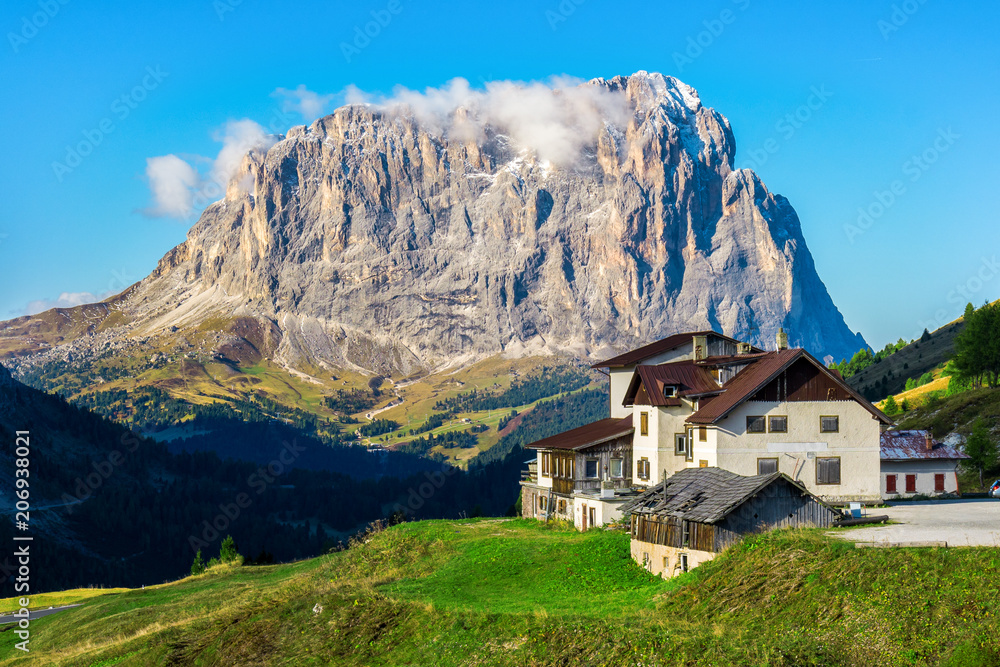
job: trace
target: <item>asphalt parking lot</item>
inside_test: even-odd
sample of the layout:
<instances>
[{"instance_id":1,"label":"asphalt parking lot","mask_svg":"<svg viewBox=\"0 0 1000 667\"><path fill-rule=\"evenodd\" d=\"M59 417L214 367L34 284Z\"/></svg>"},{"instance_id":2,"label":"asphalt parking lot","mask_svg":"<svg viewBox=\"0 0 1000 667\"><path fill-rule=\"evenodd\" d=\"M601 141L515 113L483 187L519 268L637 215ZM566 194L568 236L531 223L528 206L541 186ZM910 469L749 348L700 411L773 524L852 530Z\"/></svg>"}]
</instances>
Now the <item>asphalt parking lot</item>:
<instances>
[{"instance_id":1,"label":"asphalt parking lot","mask_svg":"<svg viewBox=\"0 0 1000 667\"><path fill-rule=\"evenodd\" d=\"M832 533L843 539L859 543L885 544L894 543L904 546L908 543L921 542L946 542L948 546L987 546L1000 547L1000 499L981 499L961 500L950 500L894 503L885 508L872 508L867 511L868 515L887 515L895 524L840 530Z\"/></svg>"}]
</instances>

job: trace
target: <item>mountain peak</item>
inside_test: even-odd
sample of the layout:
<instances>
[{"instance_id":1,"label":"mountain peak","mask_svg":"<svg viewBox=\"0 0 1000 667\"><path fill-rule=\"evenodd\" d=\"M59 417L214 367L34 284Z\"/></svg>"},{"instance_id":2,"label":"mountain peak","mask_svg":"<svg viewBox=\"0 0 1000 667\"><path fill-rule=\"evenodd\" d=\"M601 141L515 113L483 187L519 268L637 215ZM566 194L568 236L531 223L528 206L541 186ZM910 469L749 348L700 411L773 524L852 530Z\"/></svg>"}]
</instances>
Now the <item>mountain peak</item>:
<instances>
[{"instance_id":1,"label":"mountain peak","mask_svg":"<svg viewBox=\"0 0 1000 667\"><path fill-rule=\"evenodd\" d=\"M791 333L791 342L819 355L849 356L864 343L847 328L816 272L793 207L782 197L771 194L753 171L732 169L735 143L729 121L701 102L695 89L672 77L641 71L631 75L560 86L502 83L476 92L459 83L435 92L405 94L379 104L347 105L307 126L297 126L270 148L247 155L224 200L209 207L181 244L119 306L124 326L103 331L102 336L162 337L234 318L258 322L255 349L290 366L335 367L394 374L446 367L498 354L562 352L583 356L644 343L677 331L711 328L766 346L781 326Z\"/></svg>"}]
</instances>

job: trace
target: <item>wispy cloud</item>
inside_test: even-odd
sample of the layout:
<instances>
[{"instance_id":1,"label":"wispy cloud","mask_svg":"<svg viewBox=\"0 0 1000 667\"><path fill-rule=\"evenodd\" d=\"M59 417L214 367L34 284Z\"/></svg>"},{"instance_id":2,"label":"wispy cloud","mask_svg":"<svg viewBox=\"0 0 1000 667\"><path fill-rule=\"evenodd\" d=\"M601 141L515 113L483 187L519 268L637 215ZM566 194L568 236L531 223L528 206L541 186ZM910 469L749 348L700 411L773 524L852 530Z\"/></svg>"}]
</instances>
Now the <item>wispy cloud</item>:
<instances>
[{"instance_id":1,"label":"wispy cloud","mask_svg":"<svg viewBox=\"0 0 1000 667\"><path fill-rule=\"evenodd\" d=\"M186 219L199 208L224 194L228 183L236 173L245 155L253 149L267 149L277 141L277 137L271 135L260 125L250 119L230 120L213 134L213 139L222 144L218 154L213 158L197 155L185 160L174 154L147 158L146 174L154 203L142 212L149 217L167 217ZM203 174L192 163L201 166L207 165Z\"/></svg>"},{"instance_id":2,"label":"wispy cloud","mask_svg":"<svg viewBox=\"0 0 1000 667\"><path fill-rule=\"evenodd\" d=\"M352 86L346 90L347 103L366 103L412 114L427 128L462 138L478 139L488 125L507 133L517 143L535 150L540 158L559 164L572 163L584 147L596 140L598 132L606 122L618 125L626 125L630 112L624 95L598 86L592 86L572 77L557 77L545 82L493 81L485 83L485 89L473 89L466 79L457 78L442 87L416 91L400 87L387 97L370 94Z\"/></svg>"},{"instance_id":3,"label":"wispy cloud","mask_svg":"<svg viewBox=\"0 0 1000 667\"><path fill-rule=\"evenodd\" d=\"M110 291L105 293L97 295L90 292L63 292L55 299L45 299L35 300L28 303L20 314L27 315L33 315L54 308L70 308L81 305L99 302L113 295L115 292Z\"/></svg>"},{"instance_id":4,"label":"wispy cloud","mask_svg":"<svg viewBox=\"0 0 1000 667\"><path fill-rule=\"evenodd\" d=\"M201 178L197 171L188 163L174 154L148 158L146 172L154 202L145 212L149 217L165 217L186 218L192 213L193 190L200 182Z\"/></svg>"},{"instance_id":5,"label":"wispy cloud","mask_svg":"<svg viewBox=\"0 0 1000 667\"><path fill-rule=\"evenodd\" d=\"M280 99L282 103L282 111L287 112L291 111L299 113L308 123L326 114L336 96L335 94L321 94L308 90L304 84L300 84L297 88L291 90L281 87L272 92L271 96Z\"/></svg>"}]
</instances>

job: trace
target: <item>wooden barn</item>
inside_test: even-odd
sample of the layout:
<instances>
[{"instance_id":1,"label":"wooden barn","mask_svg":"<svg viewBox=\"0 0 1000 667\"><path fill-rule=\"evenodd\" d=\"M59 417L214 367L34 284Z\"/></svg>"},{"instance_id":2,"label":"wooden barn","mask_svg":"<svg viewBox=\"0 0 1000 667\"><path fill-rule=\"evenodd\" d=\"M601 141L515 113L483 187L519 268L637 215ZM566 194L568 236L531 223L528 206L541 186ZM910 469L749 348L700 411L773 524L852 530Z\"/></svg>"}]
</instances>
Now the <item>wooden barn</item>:
<instances>
[{"instance_id":1,"label":"wooden barn","mask_svg":"<svg viewBox=\"0 0 1000 667\"><path fill-rule=\"evenodd\" d=\"M840 514L781 472L754 476L743 476L718 468L687 468L679 471L622 508L623 512L631 515L631 553L633 558L646 569L665 578L684 572L710 559L745 535L786 527L830 527Z\"/></svg>"}]
</instances>

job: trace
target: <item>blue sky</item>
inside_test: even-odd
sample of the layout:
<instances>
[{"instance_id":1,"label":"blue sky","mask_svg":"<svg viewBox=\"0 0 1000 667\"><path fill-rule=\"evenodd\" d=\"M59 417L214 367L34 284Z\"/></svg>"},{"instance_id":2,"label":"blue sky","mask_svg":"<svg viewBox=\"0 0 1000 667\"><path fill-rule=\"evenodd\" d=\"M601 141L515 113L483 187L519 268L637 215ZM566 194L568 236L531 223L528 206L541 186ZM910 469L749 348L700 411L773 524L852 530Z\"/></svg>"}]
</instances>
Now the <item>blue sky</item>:
<instances>
[{"instance_id":1,"label":"blue sky","mask_svg":"<svg viewBox=\"0 0 1000 667\"><path fill-rule=\"evenodd\" d=\"M650 70L678 77L698 90L703 102L730 118L737 141L737 166L754 166L771 191L787 196L797 211L820 274L849 324L877 348L900 336L911 338L960 314L966 302L1000 298L1000 225L989 195L997 178L1000 8L995 4L925 0L818 3L719 0L699 3L511 2L494 5L397 1L284 3L245 0L85 3L78 0L7 0L1 14L0 75L4 157L0 162L0 318L11 317L67 293L102 294L144 277L167 250L182 241L194 218L157 217L146 174L147 158L174 154L206 171L219 153L226 124L246 119L281 132L306 120L274 91L304 86L333 108L352 84L367 91L389 93L396 84L419 90L461 76L475 86L494 79L537 80L564 74L587 79ZM378 17L383 21L367 44L356 34ZM82 144L88 154L77 159L67 149Z\"/></svg>"}]
</instances>

